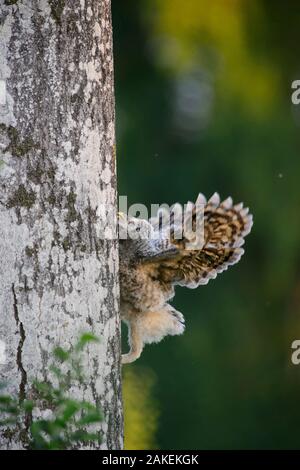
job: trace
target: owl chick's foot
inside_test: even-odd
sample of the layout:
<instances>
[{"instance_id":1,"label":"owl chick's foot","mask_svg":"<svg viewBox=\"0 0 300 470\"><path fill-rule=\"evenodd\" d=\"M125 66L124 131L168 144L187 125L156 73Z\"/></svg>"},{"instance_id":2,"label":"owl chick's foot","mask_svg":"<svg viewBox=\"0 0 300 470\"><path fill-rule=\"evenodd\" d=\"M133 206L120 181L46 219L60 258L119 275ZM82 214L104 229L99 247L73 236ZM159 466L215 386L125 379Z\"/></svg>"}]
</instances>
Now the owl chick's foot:
<instances>
[{"instance_id":1,"label":"owl chick's foot","mask_svg":"<svg viewBox=\"0 0 300 470\"><path fill-rule=\"evenodd\" d=\"M185 324L185 319L182 313L178 311L174 308L171 305L168 310L171 315L173 315L173 317L183 324Z\"/></svg>"},{"instance_id":2,"label":"owl chick's foot","mask_svg":"<svg viewBox=\"0 0 300 470\"><path fill-rule=\"evenodd\" d=\"M172 320L171 325L168 332L169 335L179 335L183 333L185 329L185 319L182 313L178 311L173 307L169 305L168 305L165 310L167 310L168 315L170 316Z\"/></svg>"},{"instance_id":3,"label":"owl chick's foot","mask_svg":"<svg viewBox=\"0 0 300 470\"><path fill-rule=\"evenodd\" d=\"M155 343L160 342L166 335L179 335L183 333L185 329L184 319L183 315L170 305L166 304L162 309L157 311L143 312L142 314L135 316L129 321L127 321L128 327L130 349L129 353L122 355L122 364L130 363L139 358L143 350L144 344Z\"/></svg>"},{"instance_id":4,"label":"owl chick's foot","mask_svg":"<svg viewBox=\"0 0 300 470\"><path fill-rule=\"evenodd\" d=\"M162 309L155 312L147 312L141 315L139 325L139 330L142 336L144 344L148 343L158 342L162 340L165 336L170 335L179 335L183 333L185 328L183 315L170 305L166 304Z\"/></svg>"}]
</instances>

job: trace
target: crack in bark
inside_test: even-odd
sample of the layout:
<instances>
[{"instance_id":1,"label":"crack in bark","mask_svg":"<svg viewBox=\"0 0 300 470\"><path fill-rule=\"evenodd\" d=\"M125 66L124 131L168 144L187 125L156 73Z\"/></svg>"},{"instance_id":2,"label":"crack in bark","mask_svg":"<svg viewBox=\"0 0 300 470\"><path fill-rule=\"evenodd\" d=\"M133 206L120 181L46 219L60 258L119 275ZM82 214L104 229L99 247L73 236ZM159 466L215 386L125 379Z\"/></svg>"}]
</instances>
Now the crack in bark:
<instances>
[{"instance_id":1,"label":"crack in bark","mask_svg":"<svg viewBox=\"0 0 300 470\"><path fill-rule=\"evenodd\" d=\"M19 387L19 400L22 402L25 398L26 395L25 390L27 383L27 373L23 366L22 359L23 346L26 338L24 327L22 323L19 318L18 303L14 284L12 284L12 290L14 302L13 305L14 311L14 315L17 327L19 328L19 333L20 337L18 346L17 351L16 362L19 370L21 374L21 379Z\"/></svg>"},{"instance_id":2,"label":"crack in bark","mask_svg":"<svg viewBox=\"0 0 300 470\"><path fill-rule=\"evenodd\" d=\"M22 357L23 347L26 337L24 327L22 323L19 318L18 303L14 284L12 284L12 289L14 304L13 302L14 315L17 327L19 328L19 333L20 337L18 346L17 351L16 362L19 370L21 374L21 379L19 387L19 401L23 402L26 397L27 373L23 366ZM19 431L19 440L23 443L24 447L28 446L28 431L32 423L32 411L25 411L24 424L25 428Z\"/></svg>"}]
</instances>

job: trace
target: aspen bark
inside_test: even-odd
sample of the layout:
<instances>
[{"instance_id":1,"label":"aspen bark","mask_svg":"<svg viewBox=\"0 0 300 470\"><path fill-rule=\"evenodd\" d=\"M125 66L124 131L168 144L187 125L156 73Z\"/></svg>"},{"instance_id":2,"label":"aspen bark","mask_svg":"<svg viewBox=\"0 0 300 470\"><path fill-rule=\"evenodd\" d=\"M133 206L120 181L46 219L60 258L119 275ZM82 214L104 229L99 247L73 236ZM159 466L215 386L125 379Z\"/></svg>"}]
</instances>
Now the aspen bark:
<instances>
[{"instance_id":1,"label":"aspen bark","mask_svg":"<svg viewBox=\"0 0 300 470\"><path fill-rule=\"evenodd\" d=\"M118 269L118 245L116 237L111 241L99 236L99 205L116 207L115 140L112 34L110 0L0 0L0 339L5 345L5 361L0 366L1 380L6 382L10 393L22 400L29 394L31 377L46 381L49 376L50 353L54 345L69 346L75 342L81 332L92 331L101 339L100 345L90 347L84 368L88 376L84 391L72 389L72 395L101 405L105 420L101 429L103 443L98 448L118 449L122 447L122 409L120 371L120 337ZM3 431L0 440L0 448L24 449L29 423L25 422L23 428ZM102 220L101 229L102 235L106 230L116 233L116 217L111 220Z\"/></svg>"}]
</instances>

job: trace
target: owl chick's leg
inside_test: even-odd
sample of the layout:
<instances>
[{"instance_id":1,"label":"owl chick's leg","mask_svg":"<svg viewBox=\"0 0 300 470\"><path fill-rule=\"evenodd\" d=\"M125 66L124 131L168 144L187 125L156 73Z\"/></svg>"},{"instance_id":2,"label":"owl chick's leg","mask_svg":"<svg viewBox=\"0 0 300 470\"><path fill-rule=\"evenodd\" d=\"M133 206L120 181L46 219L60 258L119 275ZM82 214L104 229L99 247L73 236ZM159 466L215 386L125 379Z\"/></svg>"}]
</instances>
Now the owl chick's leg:
<instances>
[{"instance_id":1,"label":"owl chick's leg","mask_svg":"<svg viewBox=\"0 0 300 470\"><path fill-rule=\"evenodd\" d=\"M129 330L129 341L131 349L129 353L122 356L122 362L123 364L132 362L139 358L145 344L156 343L161 341L166 335L179 335L183 333L185 328L183 315L171 306L167 304L161 310L142 313L130 321Z\"/></svg>"},{"instance_id":2,"label":"owl chick's leg","mask_svg":"<svg viewBox=\"0 0 300 470\"><path fill-rule=\"evenodd\" d=\"M142 334L140 330L140 325L139 321L134 318L130 321L127 322L128 328L128 340L130 348L129 353L122 355L122 364L130 363L134 361L139 358L142 352L144 344L142 337Z\"/></svg>"}]
</instances>

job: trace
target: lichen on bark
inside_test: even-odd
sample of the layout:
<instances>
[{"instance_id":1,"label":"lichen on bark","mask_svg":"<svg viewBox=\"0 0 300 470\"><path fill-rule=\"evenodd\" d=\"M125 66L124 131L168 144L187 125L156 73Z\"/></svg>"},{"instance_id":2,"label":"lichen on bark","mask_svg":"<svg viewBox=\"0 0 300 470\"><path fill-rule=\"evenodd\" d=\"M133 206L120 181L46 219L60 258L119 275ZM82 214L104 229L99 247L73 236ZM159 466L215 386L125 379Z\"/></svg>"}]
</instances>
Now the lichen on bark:
<instances>
[{"instance_id":1,"label":"lichen on bark","mask_svg":"<svg viewBox=\"0 0 300 470\"><path fill-rule=\"evenodd\" d=\"M4 4L7 5L13 5L18 4L16 3L20 0L4 0Z\"/></svg>"},{"instance_id":2,"label":"lichen on bark","mask_svg":"<svg viewBox=\"0 0 300 470\"><path fill-rule=\"evenodd\" d=\"M17 190L15 190L9 198L7 204L7 208L22 207L30 208L34 205L36 198L36 197L35 193L31 190L27 190L25 186L23 184L19 186Z\"/></svg>"},{"instance_id":3,"label":"lichen on bark","mask_svg":"<svg viewBox=\"0 0 300 470\"><path fill-rule=\"evenodd\" d=\"M21 157L27 153L36 146L30 137L27 137L22 140L20 138L17 129L11 125L7 126L3 123L0 123L0 131L6 133L7 136L10 142L5 148L2 152L10 152L14 156Z\"/></svg>"},{"instance_id":4,"label":"lichen on bark","mask_svg":"<svg viewBox=\"0 0 300 470\"><path fill-rule=\"evenodd\" d=\"M51 14L55 21L60 25L61 23L61 16L63 12L65 5L65 0L49 0L49 4L51 9Z\"/></svg>"}]
</instances>

